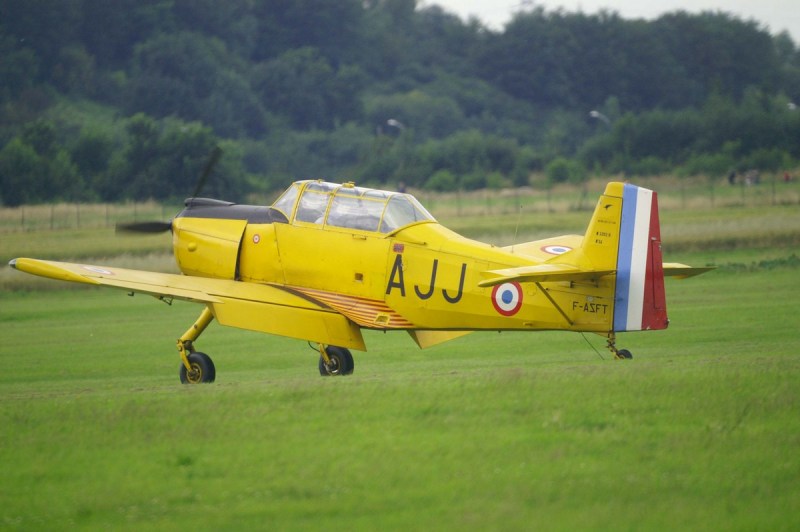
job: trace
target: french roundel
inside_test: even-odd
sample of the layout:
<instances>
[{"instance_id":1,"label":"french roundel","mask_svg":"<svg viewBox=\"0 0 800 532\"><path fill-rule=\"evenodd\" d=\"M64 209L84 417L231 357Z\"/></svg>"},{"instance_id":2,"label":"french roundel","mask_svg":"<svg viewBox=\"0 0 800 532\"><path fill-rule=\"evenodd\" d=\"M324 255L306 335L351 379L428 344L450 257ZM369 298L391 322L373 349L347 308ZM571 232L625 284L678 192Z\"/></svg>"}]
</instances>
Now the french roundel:
<instances>
[{"instance_id":1,"label":"french roundel","mask_svg":"<svg viewBox=\"0 0 800 532\"><path fill-rule=\"evenodd\" d=\"M572 250L572 248L568 246L558 245L550 245L540 248L547 253L555 255L560 255L568 252Z\"/></svg>"},{"instance_id":2,"label":"french roundel","mask_svg":"<svg viewBox=\"0 0 800 532\"><path fill-rule=\"evenodd\" d=\"M513 316L520 310L523 300L523 293L520 284L516 282L507 282L494 287L492 291L492 303L497 312L505 316Z\"/></svg>"}]
</instances>

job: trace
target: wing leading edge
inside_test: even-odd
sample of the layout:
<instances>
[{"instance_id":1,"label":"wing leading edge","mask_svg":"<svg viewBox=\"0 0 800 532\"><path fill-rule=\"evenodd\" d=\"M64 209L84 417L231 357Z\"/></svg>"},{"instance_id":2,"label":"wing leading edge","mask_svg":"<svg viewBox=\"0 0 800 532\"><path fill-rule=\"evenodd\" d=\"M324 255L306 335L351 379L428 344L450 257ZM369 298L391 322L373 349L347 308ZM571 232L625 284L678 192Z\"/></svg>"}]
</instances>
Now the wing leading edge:
<instances>
[{"instance_id":1,"label":"wing leading edge","mask_svg":"<svg viewBox=\"0 0 800 532\"><path fill-rule=\"evenodd\" d=\"M17 258L8 263L15 269L43 277L98 286L109 286L151 295L163 299L177 299L206 304L220 324L250 330L361 350L366 350L360 327L334 310L321 304L288 292L276 286L182 275L22 258Z\"/></svg>"}]
</instances>

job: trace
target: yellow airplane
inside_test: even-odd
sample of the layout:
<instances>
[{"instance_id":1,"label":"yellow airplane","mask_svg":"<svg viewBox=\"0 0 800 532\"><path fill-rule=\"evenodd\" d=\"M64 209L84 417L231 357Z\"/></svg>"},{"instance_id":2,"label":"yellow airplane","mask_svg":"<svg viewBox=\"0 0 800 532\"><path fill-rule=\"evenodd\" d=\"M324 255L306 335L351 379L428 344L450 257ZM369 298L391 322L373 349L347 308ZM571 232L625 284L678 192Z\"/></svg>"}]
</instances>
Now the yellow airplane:
<instances>
[{"instance_id":1,"label":"yellow airplane","mask_svg":"<svg viewBox=\"0 0 800 532\"><path fill-rule=\"evenodd\" d=\"M182 383L214 382L216 369L209 356L194 349L197 338L214 319L224 325L306 340L318 345L321 375L350 375L355 368L350 349L366 351L361 329L406 330L422 349L477 330L510 331L563 330L598 333L608 338L608 347L617 358L632 358L629 351L616 348L616 332L665 329L668 324L663 276L689 277L710 269L663 263L656 192L629 184L610 182L597 204L586 233L500 247L467 239L442 226L412 195L315 180L294 182L270 207L235 204L212 199L190 198L172 222L137 225L131 230L171 230L175 257L182 275L22 258L11 260L10 265L20 271L61 280L122 288L129 292L144 292L170 303L174 298L199 303L204 307L196 322L177 340Z\"/></svg>"}]
</instances>

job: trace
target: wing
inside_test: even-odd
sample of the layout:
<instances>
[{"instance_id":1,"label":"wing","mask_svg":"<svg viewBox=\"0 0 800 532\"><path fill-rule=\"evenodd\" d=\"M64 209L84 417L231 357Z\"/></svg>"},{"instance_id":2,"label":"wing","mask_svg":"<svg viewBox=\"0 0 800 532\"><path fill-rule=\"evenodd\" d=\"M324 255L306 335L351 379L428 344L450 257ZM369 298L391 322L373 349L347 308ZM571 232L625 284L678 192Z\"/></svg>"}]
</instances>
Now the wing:
<instances>
[{"instance_id":1,"label":"wing","mask_svg":"<svg viewBox=\"0 0 800 532\"><path fill-rule=\"evenodd\" d=\"M312 299L288 292L277 286L163 273L88 265L48 261L26 258L11 260L10 265L18 270L35 275L61 280L99 286L110 286L133 292L147 293L161 299L177 299L208 304L219 324L361 350L366 350L359 326L327 306Z\"/></svg>"}]
</instances>

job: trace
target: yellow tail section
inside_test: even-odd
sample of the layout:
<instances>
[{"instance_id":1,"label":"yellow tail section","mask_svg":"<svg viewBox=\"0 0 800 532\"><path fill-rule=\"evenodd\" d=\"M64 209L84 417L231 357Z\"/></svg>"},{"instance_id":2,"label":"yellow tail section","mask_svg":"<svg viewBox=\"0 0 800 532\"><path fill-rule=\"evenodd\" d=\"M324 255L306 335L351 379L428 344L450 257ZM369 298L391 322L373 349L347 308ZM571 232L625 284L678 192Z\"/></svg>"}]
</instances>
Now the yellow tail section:
<instances>
[{"instance_id":1,"label":"yellow tail section","mask_svg":"<svg viewBox=\"0 0 800 532\"><path fill-rule=\"evenodd\" d=\"M650 190L625 183L609 183L599 201L582 243L583 254L593 268L601 270L616 270L614 294L614 308L613 331L627 331L667 328L666 305L657 194Z\"/></svg>"},{"instance_id":2,"label":"yellow tail section","mask_svg":"<svg viewBox=\"0 0 800 532\"><path fill-rule=\"evenodd\" d=\"M617 266L618 251L620 239L624 183L613 182L607 185L604 194L600 196L595 210L583 239L582 248L583 255L595 270L614 270Z\"/></svg>"}]
</instances>

